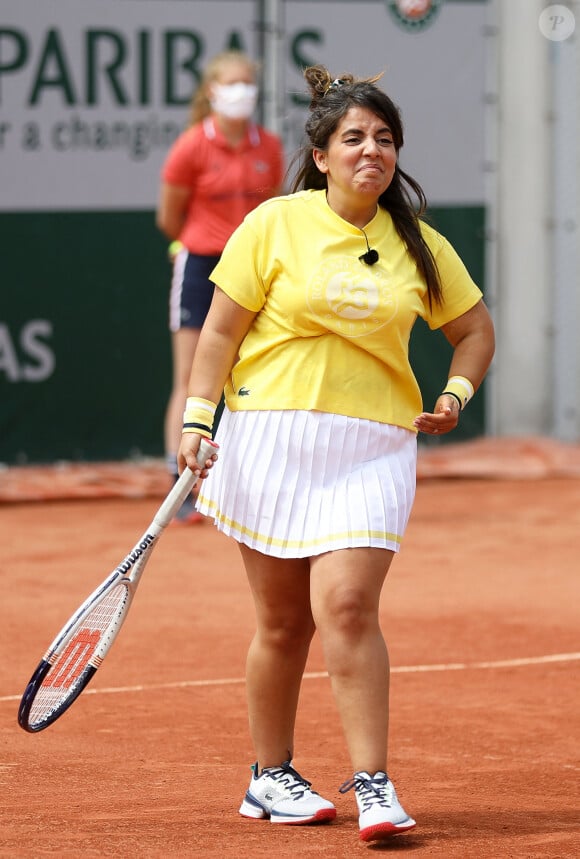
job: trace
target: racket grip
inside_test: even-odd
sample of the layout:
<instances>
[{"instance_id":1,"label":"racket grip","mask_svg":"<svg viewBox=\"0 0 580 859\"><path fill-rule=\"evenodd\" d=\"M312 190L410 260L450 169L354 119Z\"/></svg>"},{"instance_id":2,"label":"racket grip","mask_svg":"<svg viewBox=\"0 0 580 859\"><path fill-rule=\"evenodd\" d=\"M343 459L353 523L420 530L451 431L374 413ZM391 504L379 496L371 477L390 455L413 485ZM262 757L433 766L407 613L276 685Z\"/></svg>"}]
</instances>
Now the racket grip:
<instances>
[{"instance_id":1,"label":"racket grip","mask_svg":"<svg viewBox=\"0 0 580 859\"><path fill-rule=\"evenodd\" d=\"M197 463L204 469L206 460L219 451L219 445L212 440L201 436L200 444L197 456Z\"/></svg>"},{"instance_id":2,"label":"racket grip","mask_svg":"<svg viewBox=\"0 0 580 859\"><path fill-rule=\"evenodd\" d=\"M197 478L189 467L186 467L162 504L154 518L154 522L161 528L166 527L173 518L195 485ZM198 465L204 469L206 460L219 451L219 444L202 436L197 456Z\"/></svg>"}]
</instances>

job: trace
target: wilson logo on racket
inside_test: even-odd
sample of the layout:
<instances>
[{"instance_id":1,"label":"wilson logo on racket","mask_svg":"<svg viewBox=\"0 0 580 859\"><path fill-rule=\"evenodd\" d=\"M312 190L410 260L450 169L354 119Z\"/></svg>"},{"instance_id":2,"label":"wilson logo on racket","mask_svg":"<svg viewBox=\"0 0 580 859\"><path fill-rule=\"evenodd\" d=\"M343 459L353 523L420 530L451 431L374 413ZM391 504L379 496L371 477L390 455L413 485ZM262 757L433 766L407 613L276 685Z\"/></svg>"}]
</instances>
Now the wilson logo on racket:
<instances>
[{"instance_id":1,"label":"wilson logo on racket","mask_svg":"<svg viewBox=\"0 0 580 859\"><path fill-rule=\"evenodd\" d=\"M144 550L154 542L155 538L154 535L146 534L138 545L124 560L116 569L119 573L127 573L142 555Z\"/></svg>"}]
</instances>

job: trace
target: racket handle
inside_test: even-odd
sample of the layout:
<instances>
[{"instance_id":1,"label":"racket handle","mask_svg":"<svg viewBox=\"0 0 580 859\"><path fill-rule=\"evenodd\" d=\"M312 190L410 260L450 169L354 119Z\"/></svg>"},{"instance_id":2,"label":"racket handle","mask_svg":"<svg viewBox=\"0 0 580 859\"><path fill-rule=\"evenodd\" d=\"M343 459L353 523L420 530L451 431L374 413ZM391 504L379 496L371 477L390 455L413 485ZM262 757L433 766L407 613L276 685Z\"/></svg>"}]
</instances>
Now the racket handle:
<instances>
[{"instance_id":1,"label":"racket handle","mask_svg":"<svg viewBox=\"0 0 580 859\"><path fill-rule=\"evenodd\" d=\"M161 528L165 528L171 521L193 488L198 478L194 474L190 468L186 467L160 507L154 518L155 524ZM219 445L209 439L202 437L197 457L198 465L203 468L207 459L219 450Z\"/></svg>"},{"instance_id":2,"label":"racket handle","mask_svg":"<svg viewBox=\"0 0 580 859\"><path fill-rule=\"evenodd\" d=\"M208 438L202 437L200 443L197 458L198 465L203 469L205 466L205 461L219 451L219 445L214 441Z\"/></svg>"}]
</instances>

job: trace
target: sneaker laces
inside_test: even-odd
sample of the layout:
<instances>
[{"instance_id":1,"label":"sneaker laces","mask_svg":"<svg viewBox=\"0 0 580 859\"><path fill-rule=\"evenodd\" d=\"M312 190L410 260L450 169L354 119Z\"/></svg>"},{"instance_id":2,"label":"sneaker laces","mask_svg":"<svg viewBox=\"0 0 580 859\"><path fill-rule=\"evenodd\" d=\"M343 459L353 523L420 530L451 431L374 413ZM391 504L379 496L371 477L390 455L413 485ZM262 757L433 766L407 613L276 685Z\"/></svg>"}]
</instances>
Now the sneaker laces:
<instances>
[{"instance_id":1,"label":"sneaker laces","mask_svg":"<svg viewBox=\"0 0 580 859\"><path fill-rule=\"evenodd\" d=\"M354 787L362 805L362 811L368 811L374 806L381 806L386 808L390 808L392 804L393 786L385 772L377 772L373 778L367 772L359 772L354 774L353 778L346 781L339 789L339 793L346 793Z\"/></svg>"},{"instance_id":2,"label":"sneaker laces","mask_svg":"<svg viewBox=\"0 0 580 859\"><path fill-rule=\"evenodd\" d=\"M303 798L306 793L316 793L310 790L311 784L298 773L291 765L290 761L286 761L279 766L266 768L262 770L262 775L265 774L270 778L278 783L290 796L295 801Z\"/></svg>"}]
</instances>

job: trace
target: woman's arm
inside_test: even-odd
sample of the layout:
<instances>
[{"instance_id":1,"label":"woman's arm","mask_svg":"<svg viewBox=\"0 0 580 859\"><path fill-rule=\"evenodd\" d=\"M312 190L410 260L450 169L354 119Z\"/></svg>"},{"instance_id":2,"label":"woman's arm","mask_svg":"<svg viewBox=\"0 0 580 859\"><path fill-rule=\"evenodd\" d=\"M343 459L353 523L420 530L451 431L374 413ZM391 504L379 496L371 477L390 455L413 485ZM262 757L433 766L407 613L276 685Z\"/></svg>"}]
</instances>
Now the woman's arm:
<instances>
[{"instance_id":1,"label":"woman's arm","mask_svg":"<svg viewBox=\"0 0 580 859\"><path fill-rule=\"evenodd\" d=\"M156 226L172 241L179 237L186 217L191 192L190 188L161 183L160 196L156 217Z\"/></svg>"},{"instance_id":2,"label":"woman's arm","mask_svg":"<svg viewBox=\"0 0 580 859\"><path fill-rule=\"evenodd\" d=\"M191 370L188 392L188 396L205 399L217 404L220 399L227 379L237 358L240 345L248 331L256 315L254 311L247 310L227 296L223 291L216 287L210 309L201 331ZM196 461L196 455L199 447L200 437L197 433L183 433L178 459L180 470L187 465L193 470L199 471Z\"/></svg>"},{"instance_id":3,"label":"woman's arm","mask_svg":"<svg viewBox=\"0 0 580 859\"><path fill-rule=\"evenodd\" d=\"M456 319L442 326L442 330L454 350L449 370L449 377L460 376L469 380L476 392L483 380L493 357L495 346L494 327L488 310L482 300L471 309ZM419 431L434 434L441 434L449 432L457 426L460 411L459 404L455 397L442 393L437 399L432 413L424 412L415 419L414 424Z\"/></svg>"}]
</instances>

